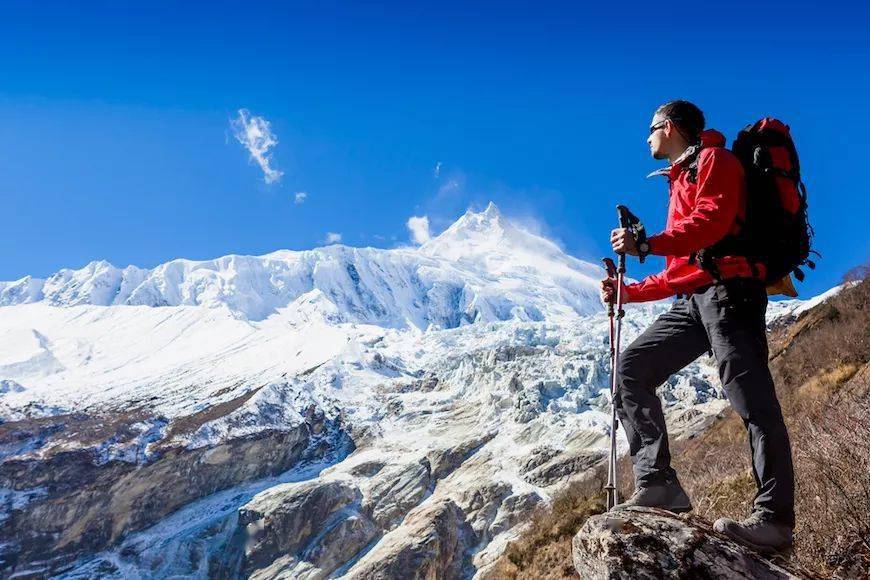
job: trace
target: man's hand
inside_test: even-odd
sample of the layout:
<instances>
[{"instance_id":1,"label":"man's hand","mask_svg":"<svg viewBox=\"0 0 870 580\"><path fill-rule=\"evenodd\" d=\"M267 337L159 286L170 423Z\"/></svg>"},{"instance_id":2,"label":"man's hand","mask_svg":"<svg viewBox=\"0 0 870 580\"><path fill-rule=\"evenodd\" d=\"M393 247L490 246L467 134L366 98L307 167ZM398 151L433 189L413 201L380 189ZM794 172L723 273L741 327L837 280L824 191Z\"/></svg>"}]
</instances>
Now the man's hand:
<instances>
[{"instance_id":1,"label":"man's hand","mask_svg":"<svg viewBox=\"0 0 870 580\"><path fill-rule=\"evenodd\" d=\"M611 242L614 252L627 254L637 256L639 253L636 246L636 241L630 231L625 228L618 228L611 231Z\"/></svg>"},{"instance_id":2,"label":"man's hand","mask_svg":"<svg viewBox=\"0 0 870 580\"><path fill-rule=\"evenodd\" d=\"M607 304L611 302L615 302L615 291L617 282L617 278L606 278L600 281L600 296L603 303ZM626 287L623 283L623 289ZM624 291L622 296L625 296Z\"/></svg>"}]
</instances>

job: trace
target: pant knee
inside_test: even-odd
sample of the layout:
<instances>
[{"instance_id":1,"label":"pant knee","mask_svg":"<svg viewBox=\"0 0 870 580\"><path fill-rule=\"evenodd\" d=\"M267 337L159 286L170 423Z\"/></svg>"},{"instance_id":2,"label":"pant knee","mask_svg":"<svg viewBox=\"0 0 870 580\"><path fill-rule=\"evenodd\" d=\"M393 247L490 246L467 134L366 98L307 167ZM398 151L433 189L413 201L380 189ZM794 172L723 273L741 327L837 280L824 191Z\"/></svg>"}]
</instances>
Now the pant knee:
<instances>
[{"instance_id":1,"label":"pant knee","mask_svg":"<svg viewBox=\"0 0 870 580\"><path fill-rule=\"evenodd\" d=\"M620 354L619 362L617 370L621 381L624 380L628 377L633 377L634 371L636 365L637 353L636 351L630 347Z\"/></svg>"},{"instance_id":2,"label":"pant knee","mask_svg":"<svg viewBox=\"0 0 870 580\"><path fill-rule=\"evenodd\" d=\"M642 380L642 364L639 350L629 347L621 354L617 371L619 379L620 391L622 392L636 390L641 386Z\"/></svg>"},{"instance_id":3,"label":"pant knee","mask_svg":"<svg viewBox=\"0 0 870 580\"><path fill-rule=\"evenodd\" d=\"M754 427L764 432L780 432L785 430L785 423L781 408L775 396L760 398L748 399L744 397L733 397L733 391L726 390L732 407L747 427Z\"/></svg>"}]
</instances>

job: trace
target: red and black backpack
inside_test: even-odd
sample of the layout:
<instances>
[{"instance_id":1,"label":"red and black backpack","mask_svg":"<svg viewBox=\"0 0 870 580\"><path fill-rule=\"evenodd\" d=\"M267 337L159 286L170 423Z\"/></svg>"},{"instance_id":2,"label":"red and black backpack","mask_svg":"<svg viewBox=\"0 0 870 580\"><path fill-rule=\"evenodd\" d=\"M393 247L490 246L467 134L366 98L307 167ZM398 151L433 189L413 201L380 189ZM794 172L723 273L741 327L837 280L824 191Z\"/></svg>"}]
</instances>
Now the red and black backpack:
<instances>
[{"instance_id":1,"label":"red and black backpack","mask_svg":"<svg viewBox=\"0 0 870 580\"><path fill-rule=\"evenodd\" d=\"M764 118L740 131L732 146L732 151L741 162L745 171L747 194L746 213L738 234L728 236L697 254L698 265L716 275L715 258L728 255L745 255L751 264L759 262L765 265L765 283L773 284L793 273L798 280L804 280L804 274L800 266L816 267L810 257L813 232L808 220L806 189L801 179L799 158L788 126L776 119Z\"/></svg>"}]
</instances>

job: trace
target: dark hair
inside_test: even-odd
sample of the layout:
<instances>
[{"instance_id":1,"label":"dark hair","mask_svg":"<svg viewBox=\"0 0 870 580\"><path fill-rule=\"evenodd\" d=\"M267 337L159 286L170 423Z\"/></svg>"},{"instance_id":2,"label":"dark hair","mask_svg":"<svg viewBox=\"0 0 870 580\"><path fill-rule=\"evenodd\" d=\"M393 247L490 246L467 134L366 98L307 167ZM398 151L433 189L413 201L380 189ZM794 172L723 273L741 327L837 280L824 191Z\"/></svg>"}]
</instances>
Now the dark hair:
<instances>
[{"instance_id":1,"label":"dark hair","mask_svg":"<svg viewBox=\"0 0 870 580\"><path fill-rule=\"evenodd\" d=\"M664 117L672 121L684 138L691 143L697 143L700 139L700 135L705 127L705 118L703 112L695 105L689 101L681 100L673 100L662 105L656 110L656 114Z\"/></svg>"}]
</instances>

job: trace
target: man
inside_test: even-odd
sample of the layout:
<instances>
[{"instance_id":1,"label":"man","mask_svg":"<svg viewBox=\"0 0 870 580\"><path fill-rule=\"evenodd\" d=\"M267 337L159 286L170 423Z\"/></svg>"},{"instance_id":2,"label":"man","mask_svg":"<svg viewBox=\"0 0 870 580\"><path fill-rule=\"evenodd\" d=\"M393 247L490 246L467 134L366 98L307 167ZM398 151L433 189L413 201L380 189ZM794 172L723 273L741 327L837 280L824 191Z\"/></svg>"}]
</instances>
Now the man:
<instances>
[{"instance_id":1,"label":"man","mask_svg":"<svg viewBox=\"0 0 870 580\"><path fill-rule=\"evenodd\" d=\"M670 464L668 438L661 402L655 391L668 377L710 349L716 357L721 383L731 404L748 429L754 478L758 488L752 515L741 523L722 517L713 528L764 550L787 550L792 544L794 485L790 442L769 370L765 322L767 298L763 277L764 264L751 264L743 256L727 256L716 260L717 276L699 267L693 255L727 236L737 234L744 215L746 194L743 170L739 160L725 148L722 134L705 128L703 112L688 101L674 101L659 107L652 120L648 142L654 159L669 159L670 198L666 229L640 245L626 229L612 230L612 250L632 255L650 254L666 256L666 270L623 288L625 302L643 302L678 295L670 310L661 316L621 354L616 409L628 439L637 486L631 498L618 506L652 506L679 512L693 509ZM602 300L611 300L616 280L602 280Z\"/></svg>"}]
</instances>

